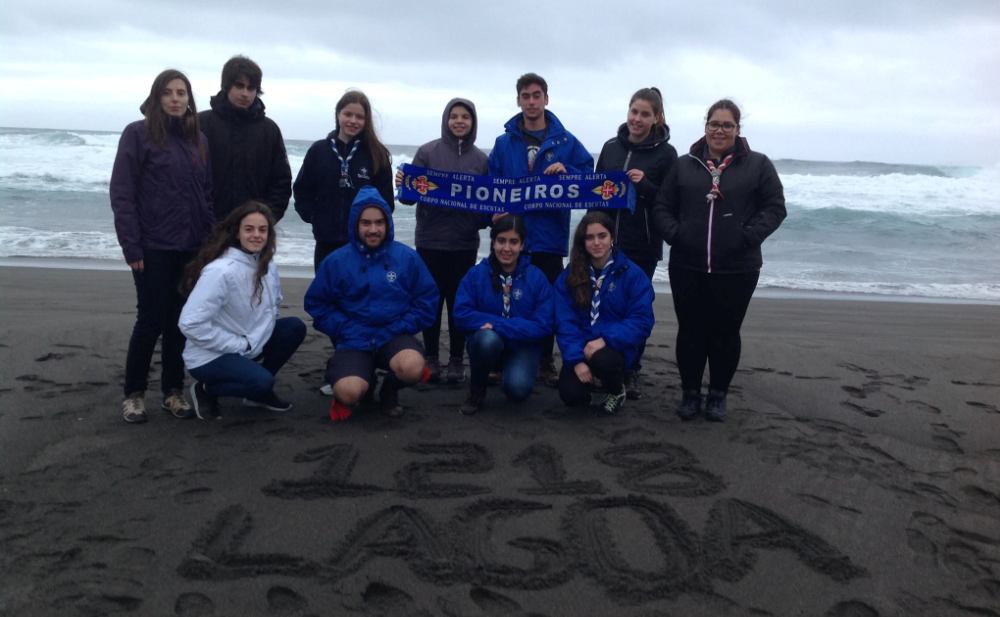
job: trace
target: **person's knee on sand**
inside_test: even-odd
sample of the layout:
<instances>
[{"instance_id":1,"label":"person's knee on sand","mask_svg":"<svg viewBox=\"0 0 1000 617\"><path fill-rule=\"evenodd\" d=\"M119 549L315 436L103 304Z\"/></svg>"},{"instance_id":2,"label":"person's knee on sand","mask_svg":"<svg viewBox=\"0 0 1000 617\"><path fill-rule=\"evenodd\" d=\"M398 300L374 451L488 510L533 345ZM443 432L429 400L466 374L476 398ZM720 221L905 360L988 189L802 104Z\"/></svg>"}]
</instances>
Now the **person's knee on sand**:
<instances>
[{"instance_id":1,"label":"person's knee on sand","mask_svg":"<svg viewBox=\"0 0 1000 617\"><path fill-rule=\"evenodd\" d=\"M338 380L333 386L333 393L335 398L342 403L349 406L355 405L363 398L370 388L370 383L361 377L349 376Z\"/></svg>"},{"instance_id":2,"label":"person's knee on sand","mask_svg":"<svg viewBox=\"0 0 1000 617\"><path fill-rule=\"evenodd\" d=\"M411 385L418 382L422 375L426 362L424 355L420 351L413 349L404 349L395 354L389 361L389 369L399 381L405 384Z\"/></svg>"}]
</instances>

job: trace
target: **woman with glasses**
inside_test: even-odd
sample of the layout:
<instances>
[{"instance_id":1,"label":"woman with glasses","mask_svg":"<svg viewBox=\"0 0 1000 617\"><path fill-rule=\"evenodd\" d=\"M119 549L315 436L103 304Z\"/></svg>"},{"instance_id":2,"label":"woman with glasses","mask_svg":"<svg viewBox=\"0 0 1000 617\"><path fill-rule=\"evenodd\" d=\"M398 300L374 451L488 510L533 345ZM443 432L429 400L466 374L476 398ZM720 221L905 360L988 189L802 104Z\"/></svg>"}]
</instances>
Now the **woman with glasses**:
<instances>
[{"instance_id":1,"label":"woman with glasses","mask_svg":"<svg viewBox=\"0 0 1000 617\"><path fill-rule=\"evenodd\" d=\"M741 112L735 103L725 98L711 105L706 116L705 133L675 164L660 189L653 210L654 225L671 248L668 269L678 325L676 356L683 392L677 414L686 421L702 413L702 380L706 362L710 372L709 389L703 405L706 420L720 422L726 419L726 396L741 353L740 327L757 284L762 263L761 242L776 230L786 215L783 188L773 165L766 155L751 150L746 139L740 135Z\"/></svg>"}]
</instances>

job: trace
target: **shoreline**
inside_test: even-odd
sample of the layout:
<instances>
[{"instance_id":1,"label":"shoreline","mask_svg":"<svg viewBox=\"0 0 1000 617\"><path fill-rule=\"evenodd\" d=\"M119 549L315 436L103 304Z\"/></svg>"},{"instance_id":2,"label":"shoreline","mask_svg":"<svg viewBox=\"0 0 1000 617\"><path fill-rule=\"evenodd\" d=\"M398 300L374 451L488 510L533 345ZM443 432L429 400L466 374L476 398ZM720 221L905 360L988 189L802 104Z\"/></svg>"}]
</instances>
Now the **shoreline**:
<instances>
[{"instance_id":1,"label":"shoreline","mask_svg":"<svg viewBox=\"0 0 1000 617\"><path fill-rule=\"evenodd\" d=\"M1000 300L926 296L824 291L759 286L754 294L755 298L799 300L850 301L888 303L964 305L973 306L1000 306ZM1 257L0 268L30 268L63 270L114 271L127 272L127 267L123 262L86 258L73 258L55 257L51 258L29 257ZM307 266L287 266L281 266L280 274L282 279L313 279L312 269ZM654 289L657 295L670 295L669 283L654 281Z\"/></svg>"}]
</instances>

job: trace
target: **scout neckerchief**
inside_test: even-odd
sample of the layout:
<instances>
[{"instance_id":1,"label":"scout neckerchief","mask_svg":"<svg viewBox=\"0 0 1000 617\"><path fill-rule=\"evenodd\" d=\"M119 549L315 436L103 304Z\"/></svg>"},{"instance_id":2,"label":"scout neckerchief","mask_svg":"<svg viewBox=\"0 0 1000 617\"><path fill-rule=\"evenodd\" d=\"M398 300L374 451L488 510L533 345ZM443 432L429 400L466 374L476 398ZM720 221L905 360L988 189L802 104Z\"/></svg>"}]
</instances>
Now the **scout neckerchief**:
<instances>
[{"instance_id":1,"label":"scout neckerchief","mask_svg":"<svg viewBox=\"0 0 1000 617\"><path fill-rule=\"evenodd\" d=\"M600 291L604 280L606 276L610 271L610 266L614 263L613 259L609 259L602 270L600 276L596 276L595 268L590 265L590 279L592 287L592 297L590 314L591 326L595 324L599 317L600 311Z\"/></svg>"},{"instance_id":2,"label":"scout neckerchief","mask_svg":"<svg viewBox=\"0 0 1000 617\"><path fill-rule=\"evenodd\" d=\"M706 160L706 165L712 177L712 186L710 192L705 196L709 202L713 202L717 198L724 198L719 186L722 173L729 166L733 159L733 155L731 154L724 158L718 168L710 158Z\"/></svg>"},{"instance_id":3,"label":"scout neckerchief","mask_svg":"<svg viewBox=\"0 0 1000 617\"><path fill-rule=\"evenodd\" d=\"M332 149L340 164L340 174L339 187L344 188L353 188L348 172L349 168L349 164L352 158L355 154L361 141L360 139L355 139L348 155L345 160L341 155L337 147L336 138L330 139Z\"/></svg>"},{"instance_id":4,"label":"scout neckerchief","mask_svg":"<svg viewBox=\"0 0 1000 617\"><path fill-rule=\"evenodd\" d=\"M511 274L500 273L499 275L501 287L503 295L503 317L508 319L510 315L511 301L512 277Z\"/></svg>"}]
</instances>

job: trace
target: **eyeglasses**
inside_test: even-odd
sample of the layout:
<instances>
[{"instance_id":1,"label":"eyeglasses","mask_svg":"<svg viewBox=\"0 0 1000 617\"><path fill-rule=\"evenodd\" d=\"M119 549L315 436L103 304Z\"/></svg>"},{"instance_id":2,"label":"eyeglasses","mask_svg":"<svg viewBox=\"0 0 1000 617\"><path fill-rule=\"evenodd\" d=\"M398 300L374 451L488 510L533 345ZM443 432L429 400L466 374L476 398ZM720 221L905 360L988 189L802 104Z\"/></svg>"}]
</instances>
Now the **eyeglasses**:
<instances>
[{"instance_id":1,"label":"eyeglasses","mask_svg":"<svg viewBox=\"0 0 1000 617\"><path fill-rule=\"evenodd\" d=\"M711 132L713 132L721 130L726 133L730 133L734 131L738 126L737 124L730 122L722 122L712 121L707 123L706 124L706 128Z\"/></svg>"}]
</instances>

